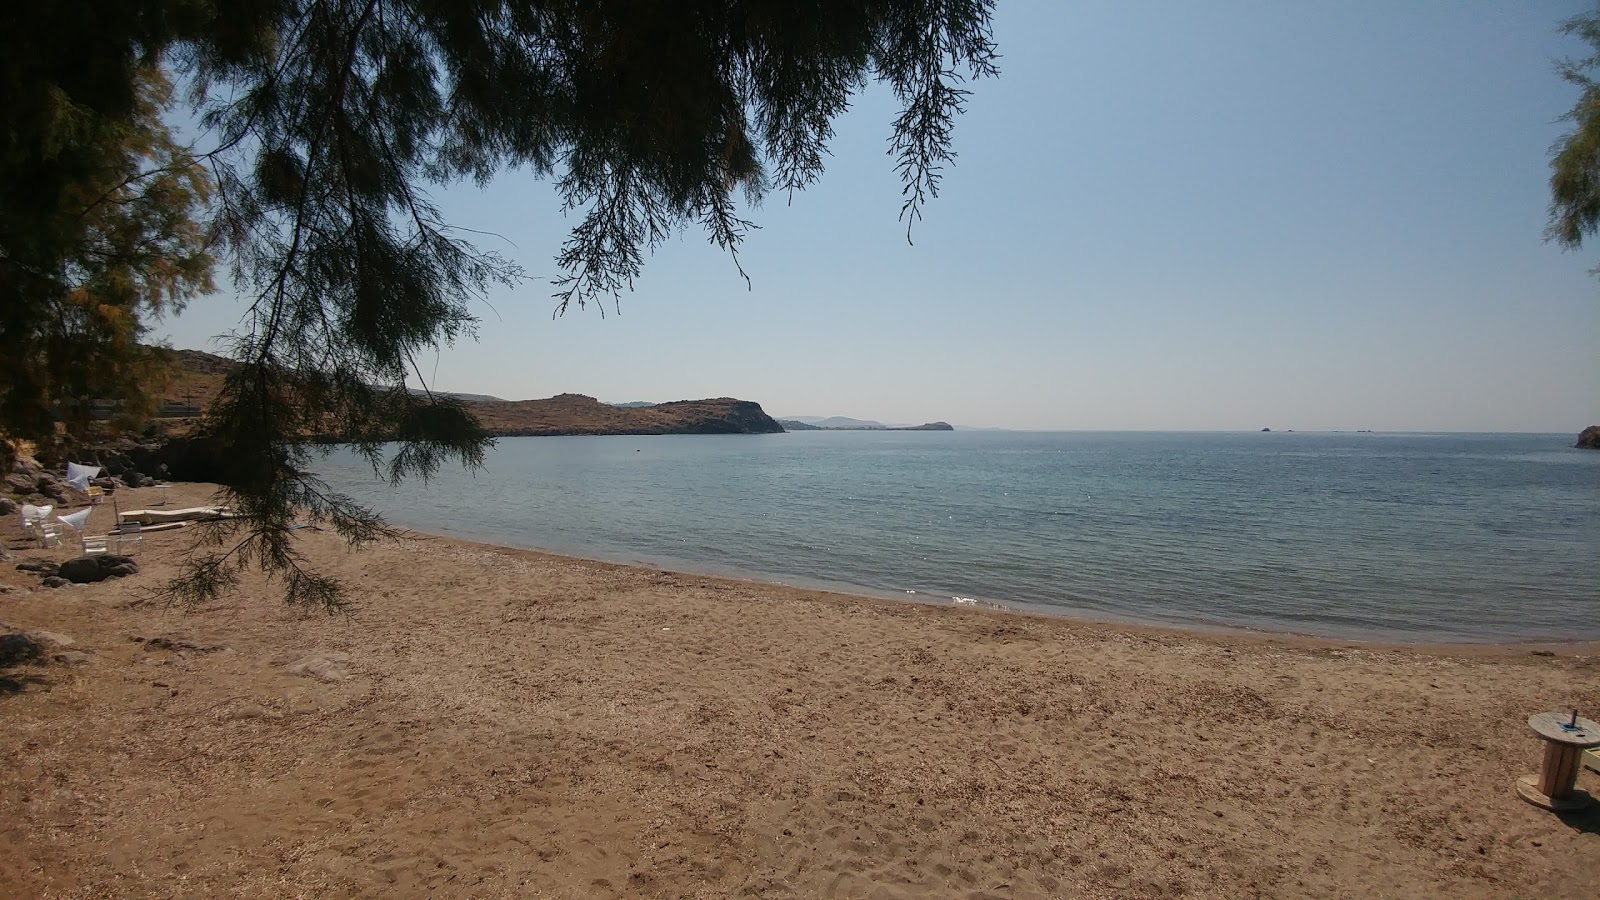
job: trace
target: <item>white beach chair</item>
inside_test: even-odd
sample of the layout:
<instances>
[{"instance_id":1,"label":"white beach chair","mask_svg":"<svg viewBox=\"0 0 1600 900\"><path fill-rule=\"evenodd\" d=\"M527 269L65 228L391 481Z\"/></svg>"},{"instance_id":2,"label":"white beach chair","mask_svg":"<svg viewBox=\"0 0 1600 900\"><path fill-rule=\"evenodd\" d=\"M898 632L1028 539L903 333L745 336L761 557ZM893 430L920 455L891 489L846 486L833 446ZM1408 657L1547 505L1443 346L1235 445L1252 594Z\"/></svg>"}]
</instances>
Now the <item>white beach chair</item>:
<instances>
[{"instance_id":1,"label":"white beach chair","mask_svg":"<svg viewBox=\"0 0 1600 900\"><path fill-rule=\"evenodd\" d=\"M105 495L103 489L91 483L101 472L103 468L96 466L83 466L68 462L66 483L86 496L88 503L92 505L102 502Z\"/></svg>"},{"instance_id":2,"label":"white beach chair","mask_svg":"<svg viewBox=\"0 0 1600 900\"><path fill-rule=\"evenodd\" d=\"M80 545L84 546L84 535L87 525L87 521L92 511L92 507L87 507L74 513L57 517L58 521L74 530L80 538Z\"/></svg>"},{"instance_id":3,"label":"white beach chair","mask_svg":"<svg viewBox=\"0 0 1600 900\"><path fill-rule=\"evenodd\" d=\"M115 533L118 554L125 555L134 555L142 545L142 523L136 522L122 522L117 527ZM131 552L124 548L130 545L134 548Z\"/></svg>"},{"instance_id":4,"label":"white beach chair","mask_svg":"<svg viewBox=\"0 0 1600 900\"><path fill-rule=\"evenodd\" d=\"M22 524L23 534L26 539L41 541L44 547L50 547L60 539L60 527L50 522L49 518L54 509L51 504L41 507L27 504L22 507Z\"/></svg>"},{"instance_id":5,"label":"white beach chair","mask_svg":"<svg viewBox=\"0 0 1600 900\"><path fill-rule=\"evenodd\" d=\"M83 555L97 555L109 553L108 541L108 536L104 535L89 536L85 535L82 539Z\"/></svg>"}]
</instances>

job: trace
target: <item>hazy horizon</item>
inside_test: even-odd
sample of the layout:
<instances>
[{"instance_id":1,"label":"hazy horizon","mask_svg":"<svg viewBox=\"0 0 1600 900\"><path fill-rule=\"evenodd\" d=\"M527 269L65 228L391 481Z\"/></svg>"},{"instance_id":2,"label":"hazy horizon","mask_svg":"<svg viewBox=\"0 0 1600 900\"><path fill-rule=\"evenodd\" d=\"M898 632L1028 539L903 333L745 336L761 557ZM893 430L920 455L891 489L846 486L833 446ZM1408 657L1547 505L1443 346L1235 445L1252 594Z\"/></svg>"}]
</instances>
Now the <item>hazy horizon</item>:
<instances>
[{"instance_id":1,"label":"hazy horizon","mask_svg":"<svg viewBox=\"0 0 1600 900\"><path fill-rule=\"evenodd\" d=\"M1600 252L1566 253L1544 241L1549 151L1577 94L1554 73L1554 59L1583 52L1557 25L1589 7L1582 2L1338 4L1278 8L1252 4L1056 4L1008 0L996 9L1002 77L978 83L954 138L959 157L909 246L898 216L900 188L884 146L895 104L883 89L868 90L839 122L824 180L786 205L780 194L750 216L759 224L740 253L750 290L729 259L693 231L658 248L633 291L602 319L593 308L551 321L552 260L570 225L553 190L522 171L436 193L449 221L496 235L479 242L522 263L534 279L479 306L480 336L420 362L433 388L522 399L577 392L613 402L731 396L757 401L770 413L1049 431L1324 431L1573 433L1600 420L1600 283L1589 273ZM235 296L202 297L153 333L179 347L215 350L210 338L235 326L243 307Z\"/></svg>"}]
</instances>

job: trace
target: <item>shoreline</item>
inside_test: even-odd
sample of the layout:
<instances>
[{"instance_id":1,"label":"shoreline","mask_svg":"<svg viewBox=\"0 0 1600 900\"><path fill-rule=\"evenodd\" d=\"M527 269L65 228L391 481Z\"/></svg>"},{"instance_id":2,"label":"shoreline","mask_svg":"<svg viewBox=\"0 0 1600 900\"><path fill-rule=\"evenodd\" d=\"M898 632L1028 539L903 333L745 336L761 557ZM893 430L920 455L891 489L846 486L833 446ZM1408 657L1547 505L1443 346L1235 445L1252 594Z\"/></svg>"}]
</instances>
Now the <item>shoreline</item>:
<instances>
[{"instance_id":1,"label":"shoreline","mask_svg":"<svg viewBox=\"0 0 1600 900\"><path fill-rule=\"evenodd\" d=\"M716 579L753 586L783 588L873 601L970 611L984 611L1064 622L1074 626L1137 629L1174 636L1280 639L1299 642L1309 647L1358 644L1371 649L1417 649L1438 652L1475 648L1509 652L1558 649L1583 655L1600 655L1600 638L1486 640L1482 639L1408 639L1320 634L1206 622L1157 622L1108 615L1101 617L1074 610L1060 612L1019 606L1001 599L976 598L976 604L956 604L953 597L919 592L898 592L842 582L797 578L789 582L762 575L749 575L710 566L697 567L690 561L670 560L660 563L580 550L554 549L498 541L477 534L455 534L408 526L395 526L404 532L444 541L648 571L669 570L675 574Z\"/></svg>"},{"instance_id":2,"label":"shoreline","mask_svg":"<svg viewBox=\"0 0 1600 900\"><path fill-rule=\"evenodd\" d=\"M0 593L0 619L69 648L4 672L0 825L0 896L435 896L883 898L1306 898L1331 896L1590 899L1600 840L1600 809L1557 817L1518 798L1514 779L1537 769L1542 749L1525 722L1533 712L1600 709L1600 659L1566 645L1545 656L1519 645L1393 645L1075 621L1056 616L877 598L575 558L415 532L355 554L333 532L297 531L296 545L313 568L354 586L360 606L346 617L286 608L280 587L250 572L216 604L190 611L149 602L149 591L177 573L194 535L180 529L144 535L137 575L81 586ZM124 509L150 503L152 492L117 492ZM171 489L175 507L201 497L191 485ZM1600 773L1581 772L1578 787L1600 794ZM27 585L30 577L7 567L0 585ZM21 552L61 561L72 549Z\"/></svg>"},{"instance_id":3,"label":"shoreline","mask_svg":"<svg viewBox=\"0 0 1600 900\"><path fill-rule=\"evenodd\" d=\"M1582 658L1600 655L1600 640L1577 638L1564 640L1520 639L1507 641L1453 640L1405 640L1332 636L1217 624L1171 624L1025 609L998 601L979 600L976 605L955 604L951 598L933 599L936 595L899 596L890 591L876 593L864 587L840 583L792 583L732 573L663 566L648 562L531 547L402 526L403 537L560 561L578 562L638 572L708 579L752 589L777 589L855 602L883 603L961 614L985 614L1004 617L1015 616L1068 629L1157 635L1167 638L1276 644L1299 649L1359 649L1375 651L1413 651L1436 655L1504 655L1546 650Z\"/></svg>"}]
</instances>

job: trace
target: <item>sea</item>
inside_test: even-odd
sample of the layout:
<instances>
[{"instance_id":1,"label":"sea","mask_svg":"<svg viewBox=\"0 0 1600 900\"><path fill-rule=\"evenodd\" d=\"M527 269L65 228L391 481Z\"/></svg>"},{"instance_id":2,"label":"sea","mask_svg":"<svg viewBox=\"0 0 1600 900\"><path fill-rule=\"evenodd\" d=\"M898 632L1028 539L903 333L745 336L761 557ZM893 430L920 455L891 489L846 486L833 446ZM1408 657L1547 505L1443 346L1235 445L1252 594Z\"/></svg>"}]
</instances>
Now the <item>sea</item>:
<instances>
[{"instance_id":1,"label":"sea","mask_svg":"<svg viewBox=\"0 0 1600 900\"><path fill-rule=\"evenodd\" d=\"M1570 434L951 432L815 431L772 435L501 438L477 471L447 467L431 480L389 485L348 449L334 449L316 468L329 484L377 509L395 526L592 558L934 603L994 606L1115 622L1246 629L1350 639L1453 642L1600 639L1600 452L1573 449Z\"/></svg>"}]
</instances>

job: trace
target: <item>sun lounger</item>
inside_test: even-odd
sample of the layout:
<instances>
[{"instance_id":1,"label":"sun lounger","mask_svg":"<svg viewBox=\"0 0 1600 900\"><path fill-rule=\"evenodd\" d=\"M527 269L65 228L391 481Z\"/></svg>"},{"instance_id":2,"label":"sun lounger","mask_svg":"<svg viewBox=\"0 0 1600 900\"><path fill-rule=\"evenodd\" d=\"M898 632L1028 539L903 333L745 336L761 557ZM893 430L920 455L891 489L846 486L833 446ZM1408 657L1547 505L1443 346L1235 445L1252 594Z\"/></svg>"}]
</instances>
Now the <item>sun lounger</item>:
<instances>
[{"instance_id":1,"label":"sun lounger","mask_svg":"<svg viewBox=\"0 0 1600 900\"><path fill-rule=\"evenodd\" d=\"M120 514L120 522L126 523L135 522L147 526L178 522L205 521L226 518L232 518L236 515L225 507L200 507L172 510L135 510L125 511Z\"/></svg>"}]
</instances>

